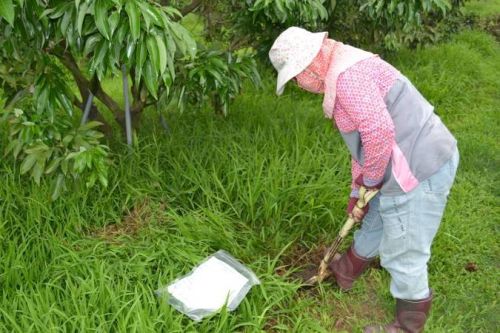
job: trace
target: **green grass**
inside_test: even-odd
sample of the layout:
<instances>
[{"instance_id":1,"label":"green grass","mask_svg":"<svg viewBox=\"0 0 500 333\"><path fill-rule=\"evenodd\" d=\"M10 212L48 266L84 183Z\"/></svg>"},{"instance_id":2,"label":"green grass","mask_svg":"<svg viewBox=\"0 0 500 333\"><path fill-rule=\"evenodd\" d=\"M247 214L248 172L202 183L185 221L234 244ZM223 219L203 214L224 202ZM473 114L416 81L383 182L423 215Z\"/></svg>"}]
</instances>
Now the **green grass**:
<instances>
[{"instance_id":1,"label":"green grass","mask_svg":"<svg viewBox=\"0 0 500 333\"><path fill-rule=\"evenodd\" d=\"M316 293L298 292L298 286L275 272L302 248L311 248L331 241L343 221L349 186L349 156L339 136L323 118L320 99L292 89L279 99L273 95L274 82L269 79L264 90L249 90L235 102L227 119L218 118L208 111L168 115L172 133L166 135L156 123L156 117L146 118L137 148L129 155L123 146L114 147L117 153L109 188L89 191L76 188L56 202L49 203L50 190L47 184L37 187L16 172L10 159L0 161L0 300L0 332L260 332L328 332L359 328L375 319L390 320L394 304L388 290L389 276L382 270L371 269L347 295L326 284ZM500 325L498 318L498 216L499 120L498 113L499 97L500 47L490 35L466 31L447 43L416 51L402 51L389 60L413 81L437 108L437 112L457 137L461 154L461 164L440 231L434 243L429 272L435 298L427 332L494 332ZM225 249L251 267L261 279L263 285L255 287L234 313L224 313L195 324L156 298L152 292L188 271L203 258L219 249ZM478 270L469 274L463 267L469 262L476 262ZM118 230L103 228L115 224Z\"/></svg>"},{"instance_id":2,"label":"green grass","mask_svg":"<svg viewBox=\"0 0 500 333\"><path fill-rule=\"evenodd\" d=\"M500 15L500 0L471 0L466 3L465 10L466 13L473 13L481 17L486 17L494 15Z\"/></svg>"}]
</instances>

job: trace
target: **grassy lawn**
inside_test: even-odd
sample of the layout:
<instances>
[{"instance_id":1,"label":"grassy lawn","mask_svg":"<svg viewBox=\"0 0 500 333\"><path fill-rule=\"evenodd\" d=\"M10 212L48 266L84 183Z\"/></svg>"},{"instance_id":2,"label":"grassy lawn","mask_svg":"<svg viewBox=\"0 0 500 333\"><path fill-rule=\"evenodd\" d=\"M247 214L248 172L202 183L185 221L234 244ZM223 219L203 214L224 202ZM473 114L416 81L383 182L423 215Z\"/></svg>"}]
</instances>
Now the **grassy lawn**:
<instances>
[{"instance_id":1,"label":"grassy lawn","mask_svg":"<svg viewBox=\"0 0 500 333\"><path fill-rule=\"evenodd\" d=\"M49 203L50 190L47 184L37 187L15 172L10 160L0 160L0 332L234 332L330 332L355 331L371 321L392 319L393 302L388 289L389 275L381 269L371 269L347 295L327 284L314 291L304 292L287 278L305 253L331 241L345 218L344 210L349 190L349 157L340 137L323 118L320 99L291 88L280 99L273 95L274 82L270 77L264 90L247 92L236 101L228 119L217 118L209 111L169 116L170 134L166 135L153 119L145 119L138 146L130 155L120 145L108 189L71 191L54 203ZM437 112L457 137L462 160L443 222L433 247L433 256L429 264L430 282L436 296L427 332L494 332L499 326L498 285L499 165L500 46L489 34L471 31L459 34L449 42L417 51L402 51L388 60L408 76L436 107ZM188 271L203 258L220 249L225 249L251 267L263 283L255 287L234 313L221 313L196 325L156 298L152 292ZM470 272L464 268L470 262L478 269Z\"/></svg>"},{"instance_id":2,"label":"grassy lawn","mask_svg":"<svg viewBox=\"0 0 500 333\"><path fill-rule=\"evenodd\" d=\"M470 0L467 4L465 11L468 13L473 13L478 15L482 17L490 16L492 13L496 13L496 15L500 15L500 0Z\"/></svg>"}]
</instances>

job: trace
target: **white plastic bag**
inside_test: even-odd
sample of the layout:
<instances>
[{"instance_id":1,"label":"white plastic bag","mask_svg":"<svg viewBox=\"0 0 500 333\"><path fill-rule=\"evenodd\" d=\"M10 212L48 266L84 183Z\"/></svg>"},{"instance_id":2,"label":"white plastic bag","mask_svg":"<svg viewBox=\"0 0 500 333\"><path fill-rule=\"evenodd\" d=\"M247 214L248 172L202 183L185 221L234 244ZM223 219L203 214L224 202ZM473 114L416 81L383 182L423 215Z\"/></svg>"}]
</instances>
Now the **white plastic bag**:
<instances>
[{"instance_id":1,"label":"white plastic bag","mask_svg":"<svg viewBox=\"0 0 500 333\"><path fill-rule=\"evenodd\" d=\"M176 280L170 284L156 291L157 295L162 298L167 298L169 304L195 321L199 321L205 317L218 312L225 304L230 312L235 310L241 302L253 285L261 284L259 280L251 270L240 263L233 257L225 251L221 250L207 258L197 266L188 274Z\"/></svg>"}]
</instances>

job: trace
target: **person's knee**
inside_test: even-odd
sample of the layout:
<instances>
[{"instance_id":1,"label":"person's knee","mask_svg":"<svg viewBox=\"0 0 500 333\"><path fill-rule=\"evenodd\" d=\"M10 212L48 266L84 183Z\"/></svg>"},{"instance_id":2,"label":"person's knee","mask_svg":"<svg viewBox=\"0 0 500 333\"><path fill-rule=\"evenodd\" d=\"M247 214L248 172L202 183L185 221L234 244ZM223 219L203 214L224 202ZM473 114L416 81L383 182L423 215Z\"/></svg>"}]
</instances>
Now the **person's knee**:
<instances>
[{"instance_id":1,"label":"person's knee","mask_svg":"<svg viewBox=\"0 0 500 333\"><path fill-rule=\"evenodd\" d=\"M410 270L401 270L387 269L391 276L391 283L390 290L393 297L401 299L412 300L419 300L428 297L429 293L427 266L417 268L415 267Z\"/></svg>"},{"instance_id":2,"label":"person's knee","mask_svg":"<svg viewBox=\"0 0 500 333\"><path fill-rule=\"evenodd\" d=\"M393 297L396 298L408 300L418 300L423 299L429 296L429 289L428 282L427 278L419 278L414 280L407 279L401 280L393 279L392 281L390 290Z\"/></svg>"},{"instance_id":3,"label":"person's knee","mask_svg":"<svg viewBox=\"0 0 500 333\"><path fill-rule=\"evenodd\" d=\"M377 256L379 253L379 249L383 233L381 225L380 227L375 227L368 229L361 229L356 232L354 236L354 247L357 253L358 253L364 257L368 257L369 258Z\"/></svg>"},{"instance_id":4,"label":"person's knee","mask_svg":"<svg viewBox=\"0 0 500 333\"><path fill-rule=\"evenodd\" d=\"M356 253L363 257L368 258L372 258L378 255L379 251L378 252L380 240L377 241L376 239L370 239L366 237L358 237L360 238L355 238L354 243L354 249Z\"/></svg>"},{"instance_id":5,"label":"person's knee","mask_svg":"<svg viewBox=\"0 0 500 333\"><path fill-rule=\"evenodd\" d=\"M379 248L383 234L383 228L381 219L377 212L369 212L363 221L360 229L355 232L354 237L354 247L357 253L364 257L371 258L377 256L379 253Z\"/></svg>"}]
</instances>

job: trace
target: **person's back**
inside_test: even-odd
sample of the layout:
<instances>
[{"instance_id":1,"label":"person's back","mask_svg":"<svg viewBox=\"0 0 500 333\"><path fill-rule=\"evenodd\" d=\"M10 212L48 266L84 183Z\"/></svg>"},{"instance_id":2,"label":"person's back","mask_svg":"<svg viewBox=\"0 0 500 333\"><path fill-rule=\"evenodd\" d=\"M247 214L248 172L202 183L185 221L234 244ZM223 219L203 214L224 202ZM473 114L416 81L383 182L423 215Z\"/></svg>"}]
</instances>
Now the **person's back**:
<instances>
[{"instance_id":1,"label":"person's back","mask_svg":"<svg viewBox=\"0 0 500 333\"><path fill-rule=\"evenodd\" d=\"M378 154L384 149L391 155L391 161L383 170L379 162L369 167L367 178L377 181L384 174L382 192L395 195L411 191L422 181L428 178L450 159L456 146L456 140L435 114L431 105L405 77L391 65L378 57L373 57L362 61L349 68L338 77L335 107L333 114L336 124L347 144L355 161L363 167L365 158L364 152ZM359 130L360 126L366 134L363 149ZM392 150L388 151L387 145L394 140ZM386 116L386 109L390 117ZM354 174L354 179L358 176Z\"/></svg>"}]
</instances>

